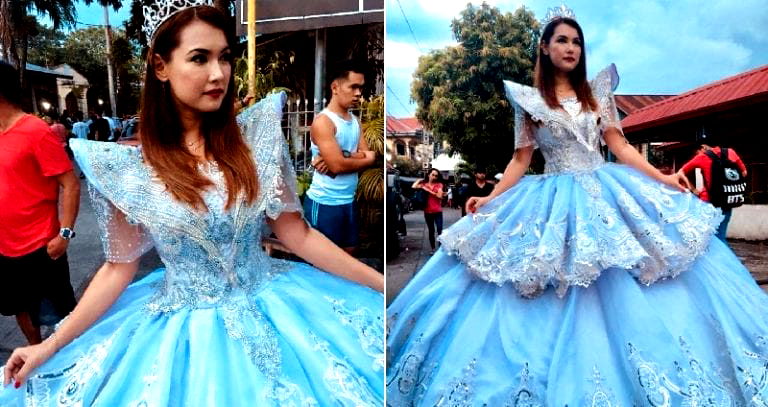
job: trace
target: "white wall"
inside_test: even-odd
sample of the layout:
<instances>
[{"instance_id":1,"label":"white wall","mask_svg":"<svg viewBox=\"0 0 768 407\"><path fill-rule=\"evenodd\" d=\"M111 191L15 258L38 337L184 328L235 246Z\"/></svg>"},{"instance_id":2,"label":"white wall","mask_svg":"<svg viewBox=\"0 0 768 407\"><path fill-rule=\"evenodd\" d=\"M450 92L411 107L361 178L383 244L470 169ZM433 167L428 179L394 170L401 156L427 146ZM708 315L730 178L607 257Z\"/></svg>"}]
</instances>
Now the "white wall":
<instances>
[{"instance_id":1,"label":"white wall","mask_svg":"<svg viewBox=\"0 0 768 407\"><path fill-rule=\"evenodd\" d=\"M734 209L732 217L728 227L727 238L734 238L750 240L764 240L768 239L768 205L744 205Z\"/></svg>"}]
</instances>

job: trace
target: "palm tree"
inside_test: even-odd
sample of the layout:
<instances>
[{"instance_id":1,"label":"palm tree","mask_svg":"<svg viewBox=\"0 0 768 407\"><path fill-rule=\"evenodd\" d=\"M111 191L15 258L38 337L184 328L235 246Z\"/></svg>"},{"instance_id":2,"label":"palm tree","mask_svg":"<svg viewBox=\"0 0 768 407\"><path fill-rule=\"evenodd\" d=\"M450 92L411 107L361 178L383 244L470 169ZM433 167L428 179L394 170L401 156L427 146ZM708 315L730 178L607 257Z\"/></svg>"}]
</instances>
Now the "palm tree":
<instances>
[{"instance_id":1,"label":"palm tree","mask_svg":"<svg viewBox=\"0 0 768 407\"><path fill-rule=\"evenodd\" d=\"M0 0L0 46L6 59L15 65L19 72L19 79L23 86L24 80L24 68L26 64L27 47L29 35L34 35L36 28L36 21L34 17L27 15L33 12L39 16L46 16L50 18L55 29L65 26L72 27L76 21L75 3L71 0Z\"/></svg>"},{"instance_id":2,"label":"palm tree","mask_svg":"<svg viewBox=\"0 0 768 407\"><path fill-rule=\"evenodd\" d=\"M37 23L34 15L47 17L52 21L54 30L66 27L73 28L76 23L76 0L0 0L0 48L3 52L5 58L15 65L19 72L19 80L23 87L27 55L27 48L30 36L35 35ZM116 11L122 6L122 0L85 0L86 6L94 1L105 6L112 6Z\"/></svg>"}]
</instances>

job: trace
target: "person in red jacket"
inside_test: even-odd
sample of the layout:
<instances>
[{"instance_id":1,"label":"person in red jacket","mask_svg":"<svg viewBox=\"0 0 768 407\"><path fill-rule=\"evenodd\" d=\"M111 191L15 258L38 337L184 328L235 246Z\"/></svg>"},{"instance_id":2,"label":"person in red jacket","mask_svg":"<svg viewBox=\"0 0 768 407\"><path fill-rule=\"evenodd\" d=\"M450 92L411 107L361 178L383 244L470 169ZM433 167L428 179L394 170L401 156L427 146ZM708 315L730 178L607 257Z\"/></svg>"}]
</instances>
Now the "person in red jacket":
<instances>
[{"instance_id":1,"label":"person in red jacket","mask_svg":"<svg viewBox=\"0 0 768 407\"><path fill-rule=\"evenodd\" d=\"M702 201L710 202L709 193L708 191L711 187L712 173L711 175L712 160L705 152L710 151L719 156L721 152L720 147L711 147L703 143L698 150L696 156L684 165L678 172L686 175L690 174L697 168L701 169L704 182L704 188L699 191L694 190ZM727 227L732 214L732 208L721 208L724 218L717 231L717 237L725 243L726 237ZM728 159L736 163L741 171L742 176L747 177L747 171L746 167L734 149L728 148Z\"/></svg>"}]
</instances>

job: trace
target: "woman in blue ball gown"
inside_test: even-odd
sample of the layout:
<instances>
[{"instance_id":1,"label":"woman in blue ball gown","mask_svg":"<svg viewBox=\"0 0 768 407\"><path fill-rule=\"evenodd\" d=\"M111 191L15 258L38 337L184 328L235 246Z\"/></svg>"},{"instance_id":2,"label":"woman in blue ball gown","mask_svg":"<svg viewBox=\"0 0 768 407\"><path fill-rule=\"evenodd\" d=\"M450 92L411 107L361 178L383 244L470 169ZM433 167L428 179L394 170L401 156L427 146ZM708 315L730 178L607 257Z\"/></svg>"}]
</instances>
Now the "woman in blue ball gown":
<instances>
[{"instance_id":1,"label":"woman in blue ball gown","mask_svg":"<svg viewBox=\"0 0 768 407\"><path fill-rule=\"evenodd\" d=\"M383 402L383 295L383 276L348 255L310 227L302 219L293 170L281 130L283 94L272 94L236 118L233 114L233 82L228 18L210 6L182 9L160 24L149 53L142 106L141 147L77 140L71 145L77 160L88 179L92 199L102 231L107 263L98 271L74 311L60 325L54 334L41 344L15 349L4 369L0 406L381 406ZM270 258L259 245L268 225L287 247L329 274L307 265ZM154 245L166 267L129 286L137 270L139 257Z\"/></svg>"},{"instance_id":2,"label":"woman in blue ball gown","mask_svg":"<svg viewBox=\"0 0 768 407\"><path fill-rule=\"evenodd\" d=\"M661 173L649 165L623 137L612 93L617 76L612 66L600 72L590 84L585 80L584 37L575 19L561 16L551 19L542 32L536 75L537 89L506 81L506 93L515 110L516 149L502 179L488 198L470 198L468 208L473 214L460 220L441 235L442 246L388 308L387 405L398 406L729 406L764 405L768 399L768 299L733 253L719 240L712 237L722 217L720 211L684 190L688 180ZM545 174L522 177L535 148L540 148L546 160ZM605 163L601 155L600 145L604 142L625 165Z\"/></svg>"}]
</instances>

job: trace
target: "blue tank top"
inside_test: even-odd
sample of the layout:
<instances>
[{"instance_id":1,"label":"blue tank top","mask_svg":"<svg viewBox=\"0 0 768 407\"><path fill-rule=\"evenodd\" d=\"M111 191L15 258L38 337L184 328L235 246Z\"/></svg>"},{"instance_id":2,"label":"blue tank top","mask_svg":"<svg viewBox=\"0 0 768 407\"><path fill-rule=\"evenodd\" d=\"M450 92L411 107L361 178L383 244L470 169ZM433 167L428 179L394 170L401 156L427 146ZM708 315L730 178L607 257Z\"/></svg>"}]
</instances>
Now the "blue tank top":
<instances>
[{"instance_id":1,"label":"blue tank top","mask_svg":"<svg viewBox=\"0 0 768 407\"><path fill-rule=\"evenodd\" d=\"M311 185L306 194L314 201L326 205L339 205L348 204L353 202L358 180L358 173L337 174L335 178L315 172L313 176ZM360 126L355 116L350 113L351 119L346 120L326 108L317 115L324 115L332 121L335 127L335 137L341 149L351 152L357 151L360 134ZM311 142L311 150L313 161L319 154L319 150L316 144Z\"/></svg>"}]
</instances>

